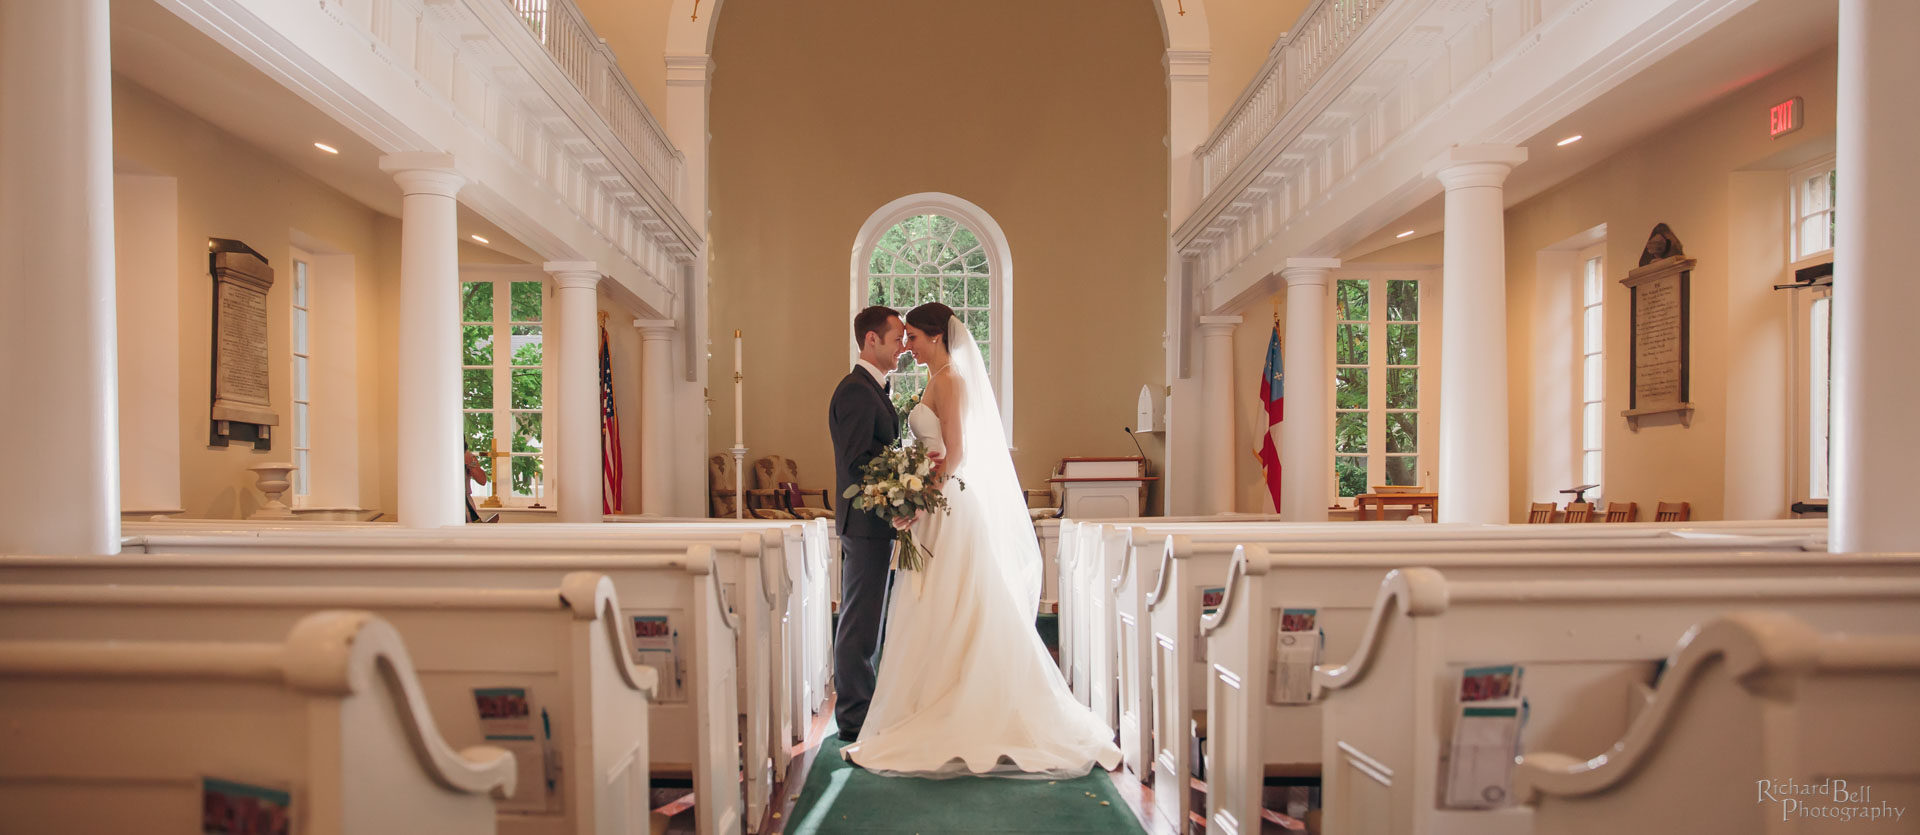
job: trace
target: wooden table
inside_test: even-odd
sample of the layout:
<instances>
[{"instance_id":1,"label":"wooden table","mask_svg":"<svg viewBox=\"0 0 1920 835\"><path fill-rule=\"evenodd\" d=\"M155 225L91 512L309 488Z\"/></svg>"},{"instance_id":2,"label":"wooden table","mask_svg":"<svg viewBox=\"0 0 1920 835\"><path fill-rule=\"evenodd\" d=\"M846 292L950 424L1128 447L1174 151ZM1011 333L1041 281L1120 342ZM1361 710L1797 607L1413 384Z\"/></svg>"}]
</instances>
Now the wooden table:
<instances>
[{"instance_id":1,"label":"wooden table","mask_svg":"<svg viewBox=\"0 0 1920 835\"><path fill-rule=\"evenodd\" d=\"M1380 518L1384 518L1384 507L1403 504L1416 513L1422 506L1432 509L1437 522L1438 493L1368 493L1354 496L1355 519L1361 521L1368 520L1367 508L1370 503L1381 514Z\"/></svg>"}]
</instances>

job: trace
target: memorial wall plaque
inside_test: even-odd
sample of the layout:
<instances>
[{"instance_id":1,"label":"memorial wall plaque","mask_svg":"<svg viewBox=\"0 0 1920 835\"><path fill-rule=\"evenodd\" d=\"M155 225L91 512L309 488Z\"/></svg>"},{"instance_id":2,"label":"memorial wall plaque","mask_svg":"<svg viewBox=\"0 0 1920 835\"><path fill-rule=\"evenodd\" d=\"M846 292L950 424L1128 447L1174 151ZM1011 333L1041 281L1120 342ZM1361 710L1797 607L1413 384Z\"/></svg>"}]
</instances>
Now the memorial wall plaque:
<instances>
[{"instance_id":1,"label":"memorial wall plaque","mask_svg":"<svg viewBox=\"0 0 1920 835\"><path fill-rule=\"evenodd\" d=\"M1658 224L1649 240L1638 264L1621 283L1631 290L1631 319L1629 408L1621 413L1635 432L1640 428L1640 419L1652 414L1677 413L1683 425L1689 425L1694 407L1690 400L1690 271L1697 262L1685 256L1678 239L1665 224Z\"/></svg>"},{"instance_id":2,"label":"memorial wall plaque","mask_svg":"<svg viewBox=\"0 0 1920 835\"><path fill-rule=\"evenodd\" d=\"M271 407L268 338L268 293L275 279L266 259L241 242L223 239L210 239L210 271L214 284L213 300L211 418L210 444L224 447L230 439L254 442L256 450L270 448L270 427L278 424L278 417Z\"/></svg>"}]
</instances>

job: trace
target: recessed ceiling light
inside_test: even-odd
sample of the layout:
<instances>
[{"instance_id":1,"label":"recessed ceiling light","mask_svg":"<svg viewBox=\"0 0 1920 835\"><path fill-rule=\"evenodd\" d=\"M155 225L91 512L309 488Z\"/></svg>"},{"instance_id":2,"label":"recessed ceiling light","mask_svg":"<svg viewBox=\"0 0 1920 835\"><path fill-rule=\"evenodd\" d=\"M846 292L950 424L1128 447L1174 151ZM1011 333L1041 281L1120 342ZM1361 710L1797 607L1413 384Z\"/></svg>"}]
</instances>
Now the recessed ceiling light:
<instances>
[{"instance_id":1,"label":"recessed ceiling light","mask_svg":"<svg viewBox=\"0 0 1920 835\"><path fill-rule=\"evenodd\" d=\"M1405 238L1414 234L1416 230L1407 230L1400 233L1395 236L1397 238Z\"/></svg>"},{"instance_id":2,"label":"recessed ceiling light","mask_svg":"<svg viewBox=\"0 0 1920 835\"><path fill-rule=\"evenodd\" d=\"M473 234L469 237L476 242L483 244L488 244L490 240L477 234Z\"/></svg>"},{"instance_id":3,"label":"recessed ceiling light","mask_svg":"<svg viewBox=\"0 0 1920 835\"><path fill-rule=\"evenodd\" d=\"M315 142L314 147L330 154L337 154L339 153L338 149L321 142Z\"/></svg>"},{"instance_id":4,"label":"recessed ceiling light","mask_svg":"<svg viewBox=\"0 0 1920 835\"><path fill-rule=\"evenodd\" d=\"M1584 137L1581 135L1574 135L1558 141L1555 145L1564 147L1580 140Z\"/></svg>"}]
</instances>

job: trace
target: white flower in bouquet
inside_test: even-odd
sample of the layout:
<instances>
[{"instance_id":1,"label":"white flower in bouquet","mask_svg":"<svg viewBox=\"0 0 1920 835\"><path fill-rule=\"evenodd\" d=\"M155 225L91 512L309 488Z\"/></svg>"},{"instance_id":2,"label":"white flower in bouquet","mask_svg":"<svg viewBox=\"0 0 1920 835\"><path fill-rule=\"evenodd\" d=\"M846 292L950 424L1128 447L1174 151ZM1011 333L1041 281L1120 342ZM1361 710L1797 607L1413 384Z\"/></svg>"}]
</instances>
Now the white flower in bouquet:
<instances>
[{"instance_id":1,"label":"white flower in bouquet","mask_svg":"<svg viewBox=\"0 0 1920 835\"><path fill-rule=\"evenodd\" d=\"M907 490L912 491L918 491L922 489L924 485L922 478L918 475L914 474L910 474L904 477L903 483Z\"/></svg>"}]
</instances>

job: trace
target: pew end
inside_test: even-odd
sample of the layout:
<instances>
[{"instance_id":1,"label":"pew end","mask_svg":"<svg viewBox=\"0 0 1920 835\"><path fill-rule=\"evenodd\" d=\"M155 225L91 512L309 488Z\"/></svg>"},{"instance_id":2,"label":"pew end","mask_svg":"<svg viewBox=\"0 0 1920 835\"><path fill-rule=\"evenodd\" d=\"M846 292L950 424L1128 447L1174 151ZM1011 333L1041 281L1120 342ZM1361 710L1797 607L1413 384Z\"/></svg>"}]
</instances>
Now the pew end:
<instances>
[{"instance_id":1,"label":"pew end","mask_svg":"<svg viewBox=\"0 0 1920 835\"><path fill-rule=\"evenodd\" d=\"M1920 634L1825 633L1786 611L1738 611L1698 626L1680 640L1652 700L1615 744L1595 758L1547 751L1524 754L1514 770L1516 801L1532 810L1539 831L1583 835L1614 830L1623 820L1660 821L1662 826L1710 835L1795 830L1820 823L1866 827L1895 808L1912 812L1920 798L1920 727L1910 707L1920 701ZM1796 814L1800 805L1845 808L1863 817L1841 822L1811 820ZM1810 785L1845 780L1847 796L1793 794L1780 783L1790 780Z\"/></svg>"},{"instance_id":2,"label":"pew end","mask_svg":"<svg viewBox=\"0 0 1920 835\"><path fill-rule=\"evenodd\" d=\"M137 831L194 829L201 821L203 780L216 778L280 794L300 830L318 835L495 832L495 799L513 796L516 786L514 756L490 745L456 751L438 732L400 636L382 620L366 612L322 611L303 617L279 643L198 642L0 641L0 702L8 710L7 757L0 758L0 794L10 825L25 824L37 831Z\"/></svg>"}]
</instances>

